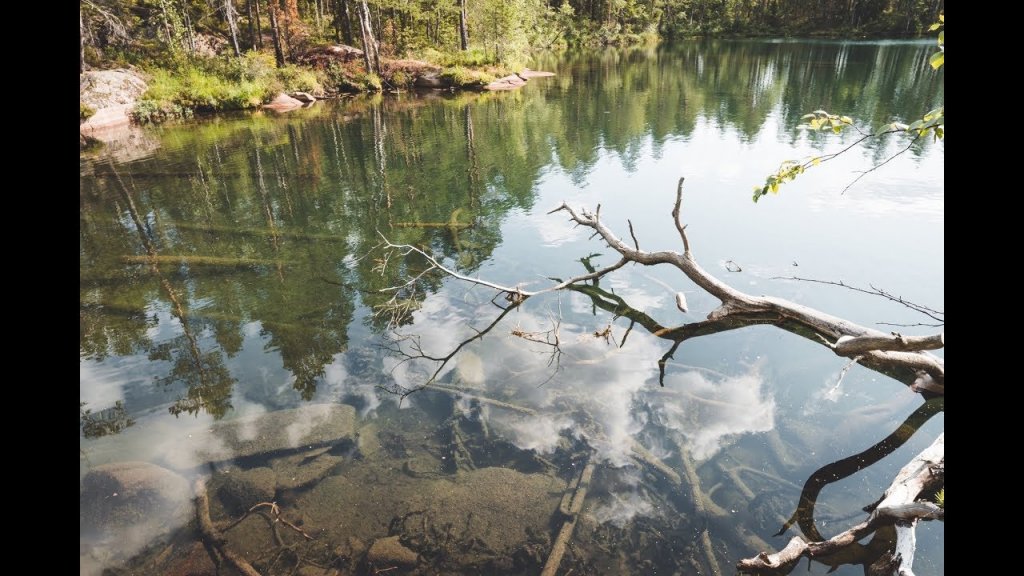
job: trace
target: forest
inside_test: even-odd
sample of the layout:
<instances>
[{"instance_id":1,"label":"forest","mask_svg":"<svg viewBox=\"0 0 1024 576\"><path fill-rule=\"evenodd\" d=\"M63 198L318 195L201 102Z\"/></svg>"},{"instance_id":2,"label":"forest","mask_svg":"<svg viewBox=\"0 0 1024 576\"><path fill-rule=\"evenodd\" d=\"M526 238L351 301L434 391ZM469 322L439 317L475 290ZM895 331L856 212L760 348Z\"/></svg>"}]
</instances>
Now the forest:
<instances>
[{"instance_id":1,"label":"forest","mask_svg":"<svg viewBox=\"0 0 1024 576\"><path fill-rule=\"evenodd\" d=\"M256 108L280 91L304 91L318 96L341 92L392 91L411 87L425 64L438 65L444 85L477 89L500 76L522 70L537 51L585 46L623 46L669 42L692 37L809 36L854 38L920 36L944 8L943 0L729 0L424 0L413 2L382 0L80 0L80 72L125 67L140 67L151 82L134 115L137 121L159 120L204 111ZM360 58L336 58L324 49L339 45L363 49ZM94 112L83 105L80 112L84 121Z\"/></svg>"}]
</instances>

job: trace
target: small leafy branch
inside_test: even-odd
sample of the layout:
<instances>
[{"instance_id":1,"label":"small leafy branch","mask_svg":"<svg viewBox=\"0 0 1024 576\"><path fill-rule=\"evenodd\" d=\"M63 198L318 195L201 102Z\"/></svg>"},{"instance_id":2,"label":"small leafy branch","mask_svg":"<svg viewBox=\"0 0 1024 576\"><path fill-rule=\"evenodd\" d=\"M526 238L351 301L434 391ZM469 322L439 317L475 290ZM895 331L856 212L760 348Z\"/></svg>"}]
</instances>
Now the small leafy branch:
<instances>
[{"instance_id":1,"label":"small leafy branch","mask_svg":"<svg viewBox=\"0 0 1024 576\"><path fill-rule=\"evenodd\" d=\"M927 112L922 118L908 125L900 122L891 122L872 132L863 130L857 126L851 117L833 114L825 110L817 110L803 116L800 128L815 131L829 131L835 134L841 134L848 128L857 132L861 136L851 144L837 152L808 158L801 160L785 160L774 173L768 175L763 185L754 187L753 201L757 202L760 198L769 194L777 194L781 185L791 181L811 167L838 157L869 139L883 137L889 134L905 134L912 137L910 142L893 155L863 172L843 189L842 194L867 174L876 170L907 151L920 139L930 135L935 140L944 139L944 105ZM944 14L939 14L939 21L930 27L931 31L939 30L938 41L939 52L933 54L929 61L930 65L936 70L944 66Z\"/></svg>"}]
</instances>

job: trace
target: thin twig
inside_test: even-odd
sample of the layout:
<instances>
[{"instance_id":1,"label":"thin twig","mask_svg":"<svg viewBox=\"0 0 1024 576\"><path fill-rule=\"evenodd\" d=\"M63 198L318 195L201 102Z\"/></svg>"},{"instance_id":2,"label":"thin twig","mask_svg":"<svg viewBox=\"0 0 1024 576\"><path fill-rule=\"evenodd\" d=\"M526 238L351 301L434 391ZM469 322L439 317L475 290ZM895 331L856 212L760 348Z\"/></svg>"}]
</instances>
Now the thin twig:
<instances>
[{"instance_id":1,"label":"thin twig","mask_svg":"<svg viewBox=\"0 0 1024 576\"><path fill-rule=\"evenodd\" d=\"M630 234L633 240L636 250L640 250L638 241L636 236L634 230L631 220L627 219Z\"/></svg>"},{"instance_id":2,"label":"thin twig","mask_svg":"<svg viewBox=\"0 0 1024 576\"><path fill-rule=\"evenodd\" d=\"M920 137L919 135L913 138L907 146L880 163L875 165L867 170L863 172L847 185L840 193L842 195L861 179L868 174L880 168L902 154L909 150Z\"/></svg>"},{"instance_id":3,"label":"thin twig","mask_svg":"<svg viewBox=\"0 0 1024 576\"><path fill-rule=\"evenodd\" d=\"M884 290L869 284L870 289L866 289L846 284L842 281L834 281L806 278L793 276L787 277L776 276L771 278L774 280L791 280L837 286L863 293L882 297L902 305L942 323L936 326L944 326L944 312L922 305L908 301L899 296L895 296Z\"/></svg>"},{"instance_id":4,"label":"thin twig","mask_svg":"<svg viewBox=\"0 0 1024 576\"><path fill-rule=\"evenodd\" d=\"M314 540L314 538L298 527L281 516L281 512L279 507L276 502L262 502L254 505L242 516L223 529L225 531L230 530L236 526L257 510L264 507L269 508L275 522L280 522L300 534L308 540Z\"/></svg>"}]
</instances>

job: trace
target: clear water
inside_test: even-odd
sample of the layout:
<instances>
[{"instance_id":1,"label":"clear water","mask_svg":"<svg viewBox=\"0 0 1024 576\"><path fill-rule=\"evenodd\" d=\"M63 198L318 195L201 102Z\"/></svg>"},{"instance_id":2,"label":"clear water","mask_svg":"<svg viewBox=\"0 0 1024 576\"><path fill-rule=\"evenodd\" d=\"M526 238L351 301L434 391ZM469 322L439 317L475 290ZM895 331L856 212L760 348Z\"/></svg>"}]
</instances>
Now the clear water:
<instances>
[{"instance_id":1,"label":"clear water","mask_svg":"<svg viewBox=\"0 0 1024 576\"><path fill-rule=\"evenodd\" d=\"M895 432L898 449L867 451L864 468L821 488L815 511L816 528L827 537L859 521L902 465L944 430L941 401L927 404L900 382L855 365L836 387L845 362L814 342L771 326L754 326L688 340L673 354L660 387L658 361L673 345L630 316L603 309L584 293L562 292L533 297L443 362L465 340L492 325L508 303L491 290L430 273L394 292L425 269L425 260L381 249L382 239L422 247L459 273L534 290L585 271L581 257L600 267L615 263L610 250L551 210L562 201L593 209L624 239L632 228L642 249L682 249L670 215L678 177L687 177L683 214L695 255L704 267L742 291L784 297L872 327L918 334L935 328L886 326L934 321L892 302L841 288L784 279L795 276L877 287L940 310L943 306L943 143L920 142L843 193L857 175L908 145L898 138L877 142L814 168L774 196L752 204L752 189L783 161L841 149L855 137L805 133L795 128L805 112L824 107L875 126L894 120L911 121L943 100L943 76L927 67L931 42L712 41L656 49L541 56L532 67L558 73L511 94L411 94L350 98L282 115L244 113L146 129L81 157L80 287L81 573L99 575L106 567L140 573L204 573L216 568L195 527L192 484L205 480L213 525L232 549L262 573L540 573L565 522L581 469L593 473L558 574L734 574L737 560L782 547L800 528L775 538L816 469L867 450ZM672 268L626 266L599 286L665 328L703 319L718 303ZM919 527L919 572L943 574L943 526L934 522ZM862 574L859 563L887 545L883 534L836 573ZM377 541L389 535L419 557L412 567ZM260 501L276 501L282 524L267 505L229 526ZM340 421L344 428L321 436L309 429ZM436 370L438 387L400 396L424 384ZM685 292L690 312L675 309L676 291ZM823 575L831 566L813 562L810 572Z\"/></svg>"}]
</instances>

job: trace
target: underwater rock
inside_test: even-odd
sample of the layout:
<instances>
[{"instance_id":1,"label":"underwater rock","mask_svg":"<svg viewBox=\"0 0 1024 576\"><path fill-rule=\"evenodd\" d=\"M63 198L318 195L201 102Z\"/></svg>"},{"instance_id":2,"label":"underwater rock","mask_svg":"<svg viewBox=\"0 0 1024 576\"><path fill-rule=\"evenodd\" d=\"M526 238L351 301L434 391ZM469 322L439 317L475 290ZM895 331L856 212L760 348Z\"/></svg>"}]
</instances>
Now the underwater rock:
<instances>
[{"instance_id":1,"label":"underwater rock","mask_svg":"<svg viewBox=\"0 0 1024 576\"><path fill-rule=\"evenodd\" d=\"M355 443L357 413L352 406L341 404L313 404L294 409L277 411L221 422L214 425L198 452L201 459L211 462L262 455L270 456L288 452Z\"/></svg>"},{"instance_id":2,"label":"underwater rock","mask_svg":"<svg viewBox=\"0 0 1024 576\"><path fill-rule=\"evenodd\" d=\"M103 566L113 565L131 557L141 549L163 541L192 517L191 489L185 478L169 470L147 462L128 461L96 466L82 478L80 493L80 538L84 552L79 559L82 574L99 573Z\"/></svg>"},{"instance_id":3,"label":"underwater rock","mask_svg":"<svg viewBox=\"0 0 1024 576\"><path fill-rule=\"evenodd\" d=\"M211 481L211 492L218 495L226 511L233 515L239 515L243 514L256 504L273 501L276 492L277 476L272 468L261 467L248 470L236 470L216 474Z\"/></svg>"},{"instance_id":4,"label":"underwater rock","mask_svg":"<svg viewBox=\"0 0 1024 576\"><path fill-rule=\"evenodd\" d=\"M418 560L418 554L402 545L399 541L399 536L392 536L390 537L377 539L370 548L367 554L367 560L376 566L390 566L395 565L408 567L417 564Z\"/></svg>"},{"instance_id":5,"label":"underwater rock","mask_svg":"<svg viewBox=\"0 0 1024 576\"><path fill-rule=\"evenodd\" d=\"M120 462L97 466L88 472L82 480L80 496L80 520L86 527L100 529L133 525L147 522L151 517L160 517L165 524L181 523L190 513L189 504L191 492L188 482L181 476L160 466L145 462Z\"/></svg>"}]
</instances>

